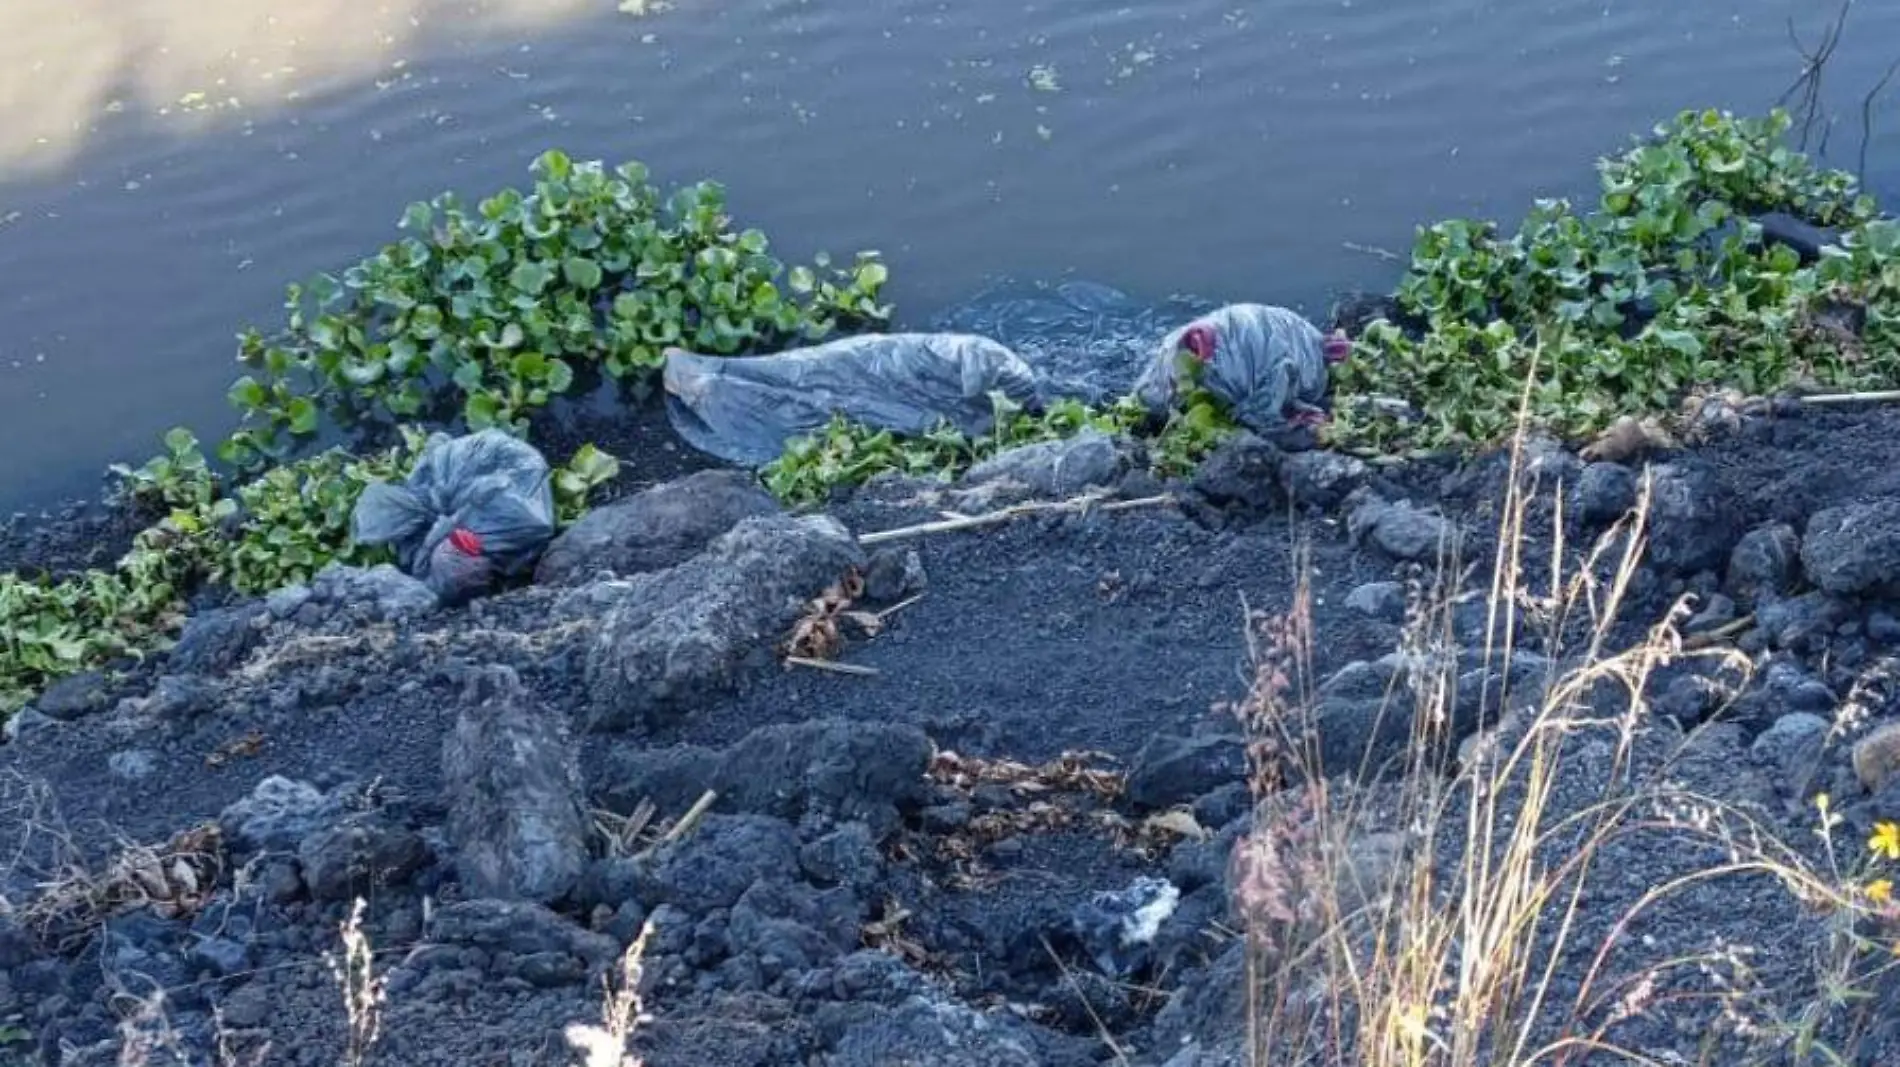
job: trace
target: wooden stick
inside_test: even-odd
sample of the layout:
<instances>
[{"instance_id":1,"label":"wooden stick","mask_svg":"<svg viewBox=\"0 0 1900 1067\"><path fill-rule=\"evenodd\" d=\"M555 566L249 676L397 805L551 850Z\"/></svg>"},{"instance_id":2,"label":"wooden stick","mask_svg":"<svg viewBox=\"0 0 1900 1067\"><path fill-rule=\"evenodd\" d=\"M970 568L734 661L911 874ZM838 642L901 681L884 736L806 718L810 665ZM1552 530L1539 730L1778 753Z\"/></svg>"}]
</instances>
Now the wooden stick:
<instances>
[{"instance_id":1,"label":"wooden stick","mask_svg":"<svg viewBox=\"0 0 1900 1067\"><path fill-rule=\"evenodd\" d=\"M1170 494L1124 501L1108 501L1102 494L1091 494L1059 502L1031 502L1010 506L988 513L930 522L862 535L858 540L863 545L877 544L930 534L965 530L995 525L1030 514L1098 510L1109 512L1174 503L1175 498Z\"/></svg>"},{"instance_id":2,"label":"wooden stick","mask_svg":"<svg viewBox=\"0 0 1900 1067\"><path fill-rule=\"evenodd\" d=\"M1695 649L1708 646L1744 631L1754 624L1755 616L1751 613L1709 631L1685 637L1683 644L1684 649Z\"/></svg>"},{"instance_id":3,"label":"wooden stick","mask_svg":"<svg viewBox=\"0 0 1900 1067\"><path fill-rule=\"evenodd\" d=\"M662 845L678 840L693 829L717 798L718 792L707 789L688 811L659 839L642 852L642 857L650 855Z\"/></svg>"},{"instance_id":4,"label":"wooden stick","mask_svg":"<svg viewBox=\"0 0 1900 1067\"><path fill-rule=\"evenodd\" d=\"M790 666L799 666L832 672L857 676L877 676L880 672L873 668L805 657L789 656L783 661Z\"/></svg>"},{"instance_id":5,"label":"wooden stick","mask_svg":"<svg viewBox=\"0 0 1900 1067\"><path fill-rule=\"evenodd\" d=\"M876 613L875 617L880 621L884 620L907 607L916 603L922 599L924 594L918 593Z\"/></svg>"},{"instance_id":6,"label":"wooden stick","mask_svg":"<svg viewBox=\"0 0 1900 1067\"><path fill-rule=\"evenodd\" d=\"M1900 401L1900 390L1834 394L1822 394L1799 397L1799 402L1803 404L1826 405L1861 403L1887 403Z\"/></svg>"}]
</instances>

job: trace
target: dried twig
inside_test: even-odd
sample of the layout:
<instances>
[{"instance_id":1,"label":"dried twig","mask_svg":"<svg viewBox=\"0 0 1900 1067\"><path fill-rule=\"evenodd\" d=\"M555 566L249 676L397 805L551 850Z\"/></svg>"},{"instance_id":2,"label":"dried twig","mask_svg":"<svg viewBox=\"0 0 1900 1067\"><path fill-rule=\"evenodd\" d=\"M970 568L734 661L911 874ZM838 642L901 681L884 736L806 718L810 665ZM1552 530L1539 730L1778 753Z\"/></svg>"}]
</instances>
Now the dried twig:
<instances>
[{"instance_id":1,"label":"dried twig","mask_svg":"<svg viewBox=\"0 0 1900 1067\"><path fill-rule=\"evenodd\" d=\"M1866 179L1867 157L1873 131L1873 111L1876 100L1896 75L1900 73L1900 59L1896 59L1887 69L1883 75L1863 99L1861 111L1862 117L1862 136L1859 150L1857 175L1864 184Z\"/></svg>"},{"instance_id":2,"label":"dried twig","mask_svg":"<svg viewBox=\"0 0 1900 1067\"><path fill-rule=\"evenodd\" d=\"M1710 646L1744 631L1755 623L1755 615L1751 613L1711 630L1684 638L1682 645L1686 651Z\"/></svg>"},{"instance_id":3,"label":"dried twig","mask_svg":"<svg viewBox=\"0 0 1900 1067\"><path fill-rule=\"evenodd\" d=\"M858 540L865 546L938 533L951 532L995 525L1032 514L1092 511L1112 512L1170 504L1175 501L1174 495L1168 494L1123 501L1107 501L1105 494L1096 493L1056 502L1037 501L1014 505L986 513L925 523L862 535Z\"/></svg>"},{"instance_id":4,"label":"dried twig","mask_svg":"<svg viewBox=\"0 0 1900 1067\"><path fill-rule=\"evenodd\" d=\"M660 846L680 839L692 830L717 799L718 793L713 790L706 790L688 811L651 846L642 855L649 855Z\"/></svg>"},{"instance_id":5,"label":"dried twig","mask_svg":"<svg viewBox=\"0 0 1900 1067\"><path fill-rule=\"evenodd\" d=\"M1859 403L1888 403L1900 401L1900 390L1808 395L1799 398L1799 402L1804 405L1841 405Z\"/></svg>"},{"instance_id":6,"label":"dried twig","mask_svg":"<svg viewBox=\"0 0 1900 1067\"><path fill-rule=\"evenodd\" d=\"M789 656L784 659L784 663L789 666L798 666L835 673L866 677L880 675L879 671L874 668L800 656Z\"/></svg>"}]
</instances>

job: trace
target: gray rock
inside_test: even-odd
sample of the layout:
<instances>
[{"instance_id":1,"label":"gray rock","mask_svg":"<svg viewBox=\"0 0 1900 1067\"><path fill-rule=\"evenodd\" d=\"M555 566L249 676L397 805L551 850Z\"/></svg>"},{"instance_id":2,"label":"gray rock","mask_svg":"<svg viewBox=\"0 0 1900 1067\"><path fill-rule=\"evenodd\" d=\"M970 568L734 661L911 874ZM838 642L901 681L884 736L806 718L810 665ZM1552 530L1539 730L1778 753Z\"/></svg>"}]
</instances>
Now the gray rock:
<instances>
[{"instance_id":1,"label":"gray rock","mask_svg":"<svg viewBox=\"0 0 1900 1067\"><path fill-rule=\"evenodd\" d=\"M1127 459L1113 437L1096 430L1086 430L1072 438L1038 443L1008 450L974 465L963 477L963 484L973 486L1002 482L1018 484L1038 496L1064 498L1077 495L1088 490L1113 484L1127 468Z\"/></svg>"},{"instance_id":2,"label":"gray rock","mask_svg":"<svg viewBox=\"0 0 1900 1067\"><path fill-rule=\"evenodd\" d=\"M218 977L234 975L246 972L251 966L250 950L246 944L230 938L213 937L201 939L192 945L186 956L187 962Z\"/></svg>"},{"instance_id":3,"label":"gray rock","mask_svg":"<svg viewBox=\"0 0 1900 1067\"><path fill-rule=\"evenodd\" d=\"M1823 592L1813 591L1790 598L1764 599L1755 610L1757 630L1764 634L1770 645L1778 648L1801 651L1823 643L1850 614L1849 606Z\"/></svg>"},{"instance_id":4,"label":"gray rock","mask_svg":"<svg viewBox=\"0 0 1900 1067\"><path fill-rule=\"evenodd\" d=\"M585 713L591 730L649 727L709 700L737 684L748 662L769 663L772 645L801 614L805 602L853 567L863 565L863 555L854 538L830 517L769 516L744 520L702 554L675 568L633 578L618 605L609 611L590 650L585 671L590 703Z\"/></svg>"},{"instance_id":5,"label":"gray rock","mask_svg":"<svg viewBox=\"0 0 1900 1067\"><path fill-rule=\"evenodd\" d=\"M258 624L266 612L264 603L253 601L233 607L216 610L195 616L188 621L168 657L167 668L176 674L222 675L239 666L263 637Z\"/></svg>"},{"instance_id":6,"label":"gray rock","mask_svg":"<svg viewBox=\"0 0 1900 1067\"><path fill-rule=\"evenodd\" d=\"M1674 718L1685 727L1691 727L1701 723L1714 709L1719 698L1717 688L1704 678L1694 675L1684 675L1671 680L1656 699L1656 711Z\"/></svg>"},{"instance_id":7,"label":"gray rock","mask_svg":"<svg viewBox=\"0 0 1900 1067\"><path fill-rule=\"evenodd\" d=\"M522 958L553 954L575 957L595 970L609 965L619 956L619 946L608 936L582 929L543 906L532 902L481 899L458 902L436 910L426 933L432 943L504 952Z\"/></svg>"},{"instance_id":8,"label":"gray rock","mask_svg":"<svg viewBox=\"0 0 1900 1067\"><path fill-rule=\"evenodd\" d=\"M336 799L308 783L273 775L260 782L250 794L226 807L219 817L223 836L235 849L251 851L293 851L306 838L338 818L341 806Z\"/></svg>"},{"instance_id":9,"label":"gray rock","mask_svg":"<svg viewBox=\"0 0 1900 1067\"><path fill-rule=\"evenodd\" d=\"M1726 587L1736 596L1750 601L1763 596L1783 597L1792 591L1800 575L1800 539L1793 527L1777 522L1755 528L1744 534L1730 554Z\"/></svg>"},{"instance_id":10,"label":"gray rock","mask_svg":"<svg viewBox=\"0 0 1900 1067\"><path fill-rule=\"evenodd\" d=\"M218 684L196 675L166 674L158 680L143 707L144 713L154 719L176 721L195 718L212 711L217 707L221 694Z\"/></svg>"},{"instance_id":11,"label":"gray rock","mask_svg":"<svg viewBox=\"0 0 1900 1067\"><path fill-rule=\"evenodd\" d=\"M535 578L541 584L562 584L591 580L604 572L625 576L666 569L688 561L744 519L779 513L779 505L747 473L714 469L650 488L626 499L595 508L553 540L538 563Z\"/></svg>"},{"instance_id":12,"label":"gray rock","mask_svg":"<svg viewBox=\"0 0 1900 1067\"><path fill-rule=\"evenodd\" d=\"M1349 504L1348 532L1355 545L1368 541L1388 555L1400 560L1419 562L1435 561L1441 551L1449 550L1455 542L1456 527L1443 516L1416 508L1408 501L1392 503L1361 490Z\"/></svg>"},{"instance_id":13,"label":"gray rock","mask_svg":"<svg viewBox=\"0 0 1900 1067\"><path fill-rule=\"evenodd\" d=\"M844 885L864 890L875 884L883 869L883 861L876 848L877 843L870 829L862 823L850 822L802 846L799 853L801 869L815 883L821 885Z\"/></svg>"},{"instance_id":14,"label":"gray rock","mask_svg":"<svg viewBox=\"0 0 1900 1067\"><path fill-rule=\"evenodd\" d=\"M128 782L137 782L150 776L156 769L156 757L151 751L142 749L130 749L114 752L108 758L108 769L112 775Z\"/></svg>"},{"instance_id":15,"label":"gray rock","mask_svg":"<svg viewBox=\"0 0 1900 1067\"><path fill-rule=\"evenodd\" d=\"M1246 778L1248 772L1245 747L1239 738L1216 736L1186 737L1158 735L1149 740L1136 755L1128 772L1125 796L1131 803L1141 808L1162 809L1188 802L1202 795Z\"/></svg>"},{"instance_id":16,"label":"gray rock","mask_svg":"<svg viewBox=\"0 0 1900 1067\"><path fill-rule=\"evenodd\" d=\"M1665 573L1688 575L1721 567L1740 538L1739 519L1733 500L1712 473L1700 465L1673 463L1652 467L1651 490L1647 520L1646 561Z\"/></svg>"},{"instance_id":17,"label":"gray rock","mask_svg":"<svg viewBox=\"0 0 1900 1067\"><path fill-rule=\"evenodd\" d=\"M465 890L472 896L552 902L566 895L577 882L588 858L584 791L577 751L560 714L538 706L509 667L493 665L471 670L455 727L445 740L443 752L444 791L449 813L447 831Z\"/></svg>"},{"instance_id":18,"label":"gray rock","mask_svg":"<svg viewBox=\"0 0 1900 1067\"><path fill-rule=\"evenodd\" d=\"M32 706L26 706L4 720L4 725L0 727L0 735L9 743L23 743L29 739L59 728L61 722L40 712Z\"/></svg>"},{"instance_id":19,"label":"gray rock","mask_svg":"<svg viewBox=\"0 0 1900 1067\"><path fill-rule=\"evenodd\" d=\"M435 612L439 606L437 595L425 584L389 564L382 564L366 569L333 564L324 567L311 582L311 602L345 610L350 616L368 621L389 622L417 618Z\"/></svg>"},{"instance_id":20,"label":"gray rock","mask_svg":"<svg viewBox=\"0 0 1900 1067\"><path fill-rule=\"evenodd\" d=\"M1875 641L1887 645L1900 644L1900 618L1888 611L1876 609L1870 613L1867 619L1867 636Z\"/></svg>"},{"instance_id":21,"label":"gray rock","mask_svg":"<svg viewBox=\"0 0 1900 1067\"><path fill-rule=\"evenodd\" d=\"M306 885L313 898L320 901L341 901L379 889L402 884L430 861L429 850L418 834L374 815L349 817L337 824L317 830L298 844L298 855Z\"/></svg>"},{"instance_id":22,"label":"gray rock","mask_svg":"<svg viewBox=\"0 0 1900 1067\"><path fill-rule=\"evenodd\" d=\"M33 707L44 716L58 721L69 722L105 710L110 704L104 676L100 672L88 671L59 679L47 687L34 702Z\"/></svg>"},{"instance_id":23,"label":"gray rock","mask_svg":"<svg viewBox=\"0 0 1900 1067\"><path fill-rule=\"evenodd\" d=\"M813 818L865 824L879 841L899 826L901 809L920 807L925 794L924 777L933 750L930 740L918 727L902 724L870 724L840 720L817 720L762 727L723 751L687 746L658 749L635 745L618 746L609 754L607 771L596 788L608 808L627 813L647 797L664 813L682 813L708 788L720 793L720 811L764 815L802 824Z\"/></svg>"},{"instance_id":24,"label":"gray rock","mask_svg":"<svg viewBox=\"0 0 1900 1067\"><path fill-rule=\"evenodd\" d=\"M991 1015L933 997L915 997L894 1008L878 1008L844 1031L820 1063L824 1067L889 1067L900 1063L920 1067L1042 1067L1049 1062L1023 1024L1006 1014Z\"/></svg>"},{"instance_id":25,"label":"gray rock","mask_svg":"<svg viewBox=\"0 0 1900 1067\"><path fill-rule=\"evenodd\" d=\"M1285 455L1276 447L1252 432L1240 432L1224 442L1202 461L1191 482L1191 489L1211 505L1261 513L1279 511L1287 505L1280 481L1280 469Z\"/></svg>"},{"instance_id":26,"label":"gray rock","mask_svg":"<svg viewBox=\"0 0 1900 1067\"><path fill-rule=\"evenodd\" d=\"M1281 463L1279 472L1282 491L1294 505L1322 510L1330 510L1339 506L1367 480L1370 468L1358 458L1330 451L1316 450L1288 454Z\"/></svg>"},{"instance_id":27,"label":"gray rock","mask_svg":"<svg viewBox=\"0 0 1900 1067\"><path fill-rule=\"evenodd\" d=\"M790 826L781 820L749 815L706 815L693 833L656 853L653 886L658 900L646 902L671 904L699 916L714 908L731 908L756 881L782 879L799 869L798 839Z\"/></svg>"},{"instance_id":28,"label":"gray rock","mask_svg":"<svg viewBox=\"0 0 1900 1067\"><path fill-rule=\"evenodd\" d=\"M297 584L274 591L265 599L266 609L270 616L278 620L286 620L297 614L299 610L312 600L313 594L309 586L304 584Z\"/></svg>"},{"instance_id":29,"label":"gray rock","mask_svg":"<svg viewBox=\"0 0 1900 1067\"><path fill-rule=\"evenodd\" d=\"M1849 595L1890 589L1900 582L1900 498L1889 498L1823 509L1810 518L1799 554L1808 574L1817 586L1830 594Z\"/></svg>"},{"instance_id":30,"label":"gray rock","mask_svg":"<svg viewBox=\"0 0 1900 1067\"><path fill-rule=\"evenodd\" d=\"M1699 612L1686 621L1684 626L1685 632L1692 634L1701 633L1716 629L1737 619L1737 607L1729 597L1721 594L1713 594L1708 599L1706 606Z\"/></svg>"},{"instance_id":31,"label":"gray rock","mask_svg":"<svg viewBox=\"0 0 1900 1067\"><path fill-rule=\"evenodd\" d=\"M1636 504L1638 487L1635 473L1619 463L1599 462L1587 465L1578 475L1573 496L1574 503L1581 521L1592 526L1609 524L1627 514Z\"/></svg>"},{"instance_id":32,"label":"gray rock","mask_svg":"<svg viewBox=\"0 0 1900 1067\"><path fill-rule=\"evenodd\" d=\"M927 588L927 576L920 554L913 548L898 546L887 546L871 552L863 577L865 597L873 603L894 603L922 592Z\"/></svg>"},{"instance_id":33,"label":"gray rock","mask_svg":"<svg viewBox=\"0 0 1900 1067\"><path fill-rule=\"evenodd\" d=\"M1345 602L1346 606L1370 618L1395 624L1404 622L1407 605L1405 586L1398 581L1377 581L1363 584L1353 589L1347 596Z\"/></svg>"},{"instance_id":34,"label":"gray rock","mask_svg":"<svg viewBox=\"0 0 1900 1067\"><path fill-rule=\"evenodd\" d=\"M1392 671L1395 684L1390 694L1370 695L1345 694L1321 697L1314 722L1318 754L1327 774L1365 772L1371 777L1402 769L1415 754L1413 717L1418 705L1413 686L1436 684L1431 672L1385 663L1384 668ZM1507 670L1484 666L1479 652L1462 657L1457 683L1457 697L1450 708L1433 707L1433 714L1449 713L1445 721L1434 724L1435 750L1427 755L1427 762L1437 764L1449 759L1462 739L1495 723L1508 707L1518 706L1540 695L1553 667L1551 661L1531 652L1514 653ZM1361 694L1370 686L1355 687Z\"/></svg>"},{"instance_id":35,"label":"gray rock","mask_svg":"<svg viewBox=\"0 0 1900 1067\"><path fill-rule=\"evenodd\" d=\"M1751 754L1760 762L1774 769L1780 780L1788 784L1788 792L1793 795L1805 795L1806 786L1818 769L1823 755L1830 725L1828 720L1810 712L1796 711L1781 716L1766 730L1757 737L1750 747Z\"/></svg>"}]
</instances>

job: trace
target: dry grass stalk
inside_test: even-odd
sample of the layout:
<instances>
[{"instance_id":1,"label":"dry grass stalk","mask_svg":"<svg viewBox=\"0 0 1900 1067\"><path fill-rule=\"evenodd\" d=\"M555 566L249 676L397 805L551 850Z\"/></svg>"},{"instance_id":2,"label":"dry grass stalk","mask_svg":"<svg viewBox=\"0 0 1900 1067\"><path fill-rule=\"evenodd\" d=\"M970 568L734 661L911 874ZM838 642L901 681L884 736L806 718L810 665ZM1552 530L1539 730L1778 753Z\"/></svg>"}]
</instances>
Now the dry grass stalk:
<instances>
[{"instance_id":1,"label":"dry grass stalk","mask_svg":"<svg viewBox=\"0 0 1900 1067\"><path fill-rule=\"evenodd\" d=\"M340 959L333 955L327 960L342 992L347 1025L347 1035L341 1061L348 1067L361 1067L381 1035L382 1013L386 1000L385 979L375 974L372 947L362 924L366 903L362 898L356 898L349 918L341 925L340 934L344 952Z\"/></svg>"},{"instance_id":2,"label":"dry grass stalk","mask_svg":"<svg viewBox=\"0 0 1900 1067\"><path fill-rule=\"evenodd\" d=\"M858 538L859 544L867 546L939 533L963 531L999 524L1030 515L1057 513L1078 513L1091 511L1112 512L1168 505L1175 502L1173 495L1159 495L1140 499L1117 501L1109 500L1106 493L1096 492L1061 501L1049 502L1039 501L1014 505L978 515L955 515L941 520L866 534Z\"/></svg>"},{"instance_id":3,"label":"dry grass stalk","mask_svg":"<svg viewBox=\"0 0 1900 1067\"><path fill-rule=\"evenodd\" d=\"M647 920L638 936L620 958L617 981L605 981L601 1023L572 1023L565 1029L565 1036L570 1046L582 1056L582 1067L642 1067L643 1061L632 1052L631 1041L640 1026L651 1021L643 1007L640 986L644 973L644 956L654 930L652 920Z\"/></svg>"}]
</instances>

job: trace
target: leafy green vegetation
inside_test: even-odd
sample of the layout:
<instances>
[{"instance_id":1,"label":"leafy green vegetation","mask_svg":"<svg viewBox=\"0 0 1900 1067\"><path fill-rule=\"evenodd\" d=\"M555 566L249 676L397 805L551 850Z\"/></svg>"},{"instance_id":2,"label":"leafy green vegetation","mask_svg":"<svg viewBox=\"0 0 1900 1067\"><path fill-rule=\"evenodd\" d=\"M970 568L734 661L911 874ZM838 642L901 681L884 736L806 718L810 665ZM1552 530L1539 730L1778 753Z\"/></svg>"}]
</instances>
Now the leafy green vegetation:
<instances>
[{"instance_id":1,"label":"leafy green vegetation","mask_svg":"<svg viewBox=\"0 0 1900 1067\"><path fill-rule=\"evenodd\" d=\"M408 207L400 225L409 235L343 272L288 287L284 328L269 339L254 328L239 335L239 359L250 369L228 392L244 421L219 454L241 468L281 459L330 418L346 425L461 419L472 431L498 425L525 434L530 415L583 382L634 378L661 367L667 346L725 355L771 350L889 321L889 308L878 300L889 271L874 252L859 253L850 269L833 268L828 257L789 270L770 254L767 236L755 229L734 230L721 185L703 181L663 196L638 162L612 169L549 151L534 162L531 190L505 190L467 210L452 193Z\"/></svg>"},{"instance_id":2,"label":"leafy green vegetation","mask_svg":"<svg viewBox=\"0 0 1900 1067\"><path fill-rule=\"evenodd\" d=\"M349 537L350 515L367 484L408 474L427 436L420 426L501 428L525 437L533 415L563 395L606 378L635 384L663 364L663 349L676 345L715 355L767 351L889 321L880 294L889 273L875 252L862 252L844 269L824 257L786 269L759 230L734 230L720 185L704 181L662 196L638 162L612 169L550 151L535 161L531 190L505 190L468 210L450 193L409 207L400 224L409 234L347 270L288 287L283 328L270 337L252 328L239 336L239 358L248 369L228 390L241 422L217 453L242 476L227 486L190 432L172 430L161 454L138 467L114 467L128 502L161 517L115 567L56 577L0 573L0 717L16 709L52 680L162 647L182 620L184 596L209 582L254 595L308 579L331 561L368 565L386 558L385 550L356 546ZM589 494L618 476L617 459L587 444L553 472L558 518L566 524L583 514ZM338 447L298 458L327 421L395 445L359 455Z\"/></svg>"},{"instance_id":3,"label":"leafy green vegetation","mask_svg":"<svg viewBox=\"0 0 1900 1067\"><path fill-rule=\"evenodd\" d=\"M1494 442L1513 427L1527 376L1536 366L1530 401L1532 420L1556 432L1580 436L1602 429L1620 415L1666 411L1697 387L1732 386L1754 395L1808 385L1855 389L1893 381L1900 368L1900 342L1894 324L1900 312L1900 237L1845 172L1823 170L1781 142L1790 121L1781 111L1757 120L1704 110L1685 113L1621 155L1599 161L1600 193L1595 212L1580 213L1564 200L1539 201L1508 239L1489 223L1454 219L1421 229L1408 270L1396 290L1397 316L1371 324L1336 379L1339 393L1397 396L1424 414L1421 422L1405 423L1346 401L1332 432L1336 442L1378 449ZM1772 211L1844 231L1847 251L1805 266L1794 250L1767 240L1754 216ZM1865 317L1859 337L1839 324Z\"/></svg>"},{"instance_id":4,"label":"leafy green vegetation","mask_svg":"<svg viewBox=\"0 0 1900 1067\"><path fill-rule=\"evenodd\" d=\"M1150 437L1146 431L1147 415L1138 402L1128 397L1100 411L1075 400L1058 401L1039 414L1030 414L999 394L992 394L995 430L974 440L947 424L919 437L903 437L835 418L822 432L789 442L784 454L761 471L767 490L790 505L805 506L823 503L836 489L859 485L883 473L948 480L1000 452L1030 444L1067 439L1088 430L1143 439L1150 463L1159 474L1185 474L1236 429L1218 403L1202 391L1192 390L1189 402Z\"/></svg>"}]
</instances>

